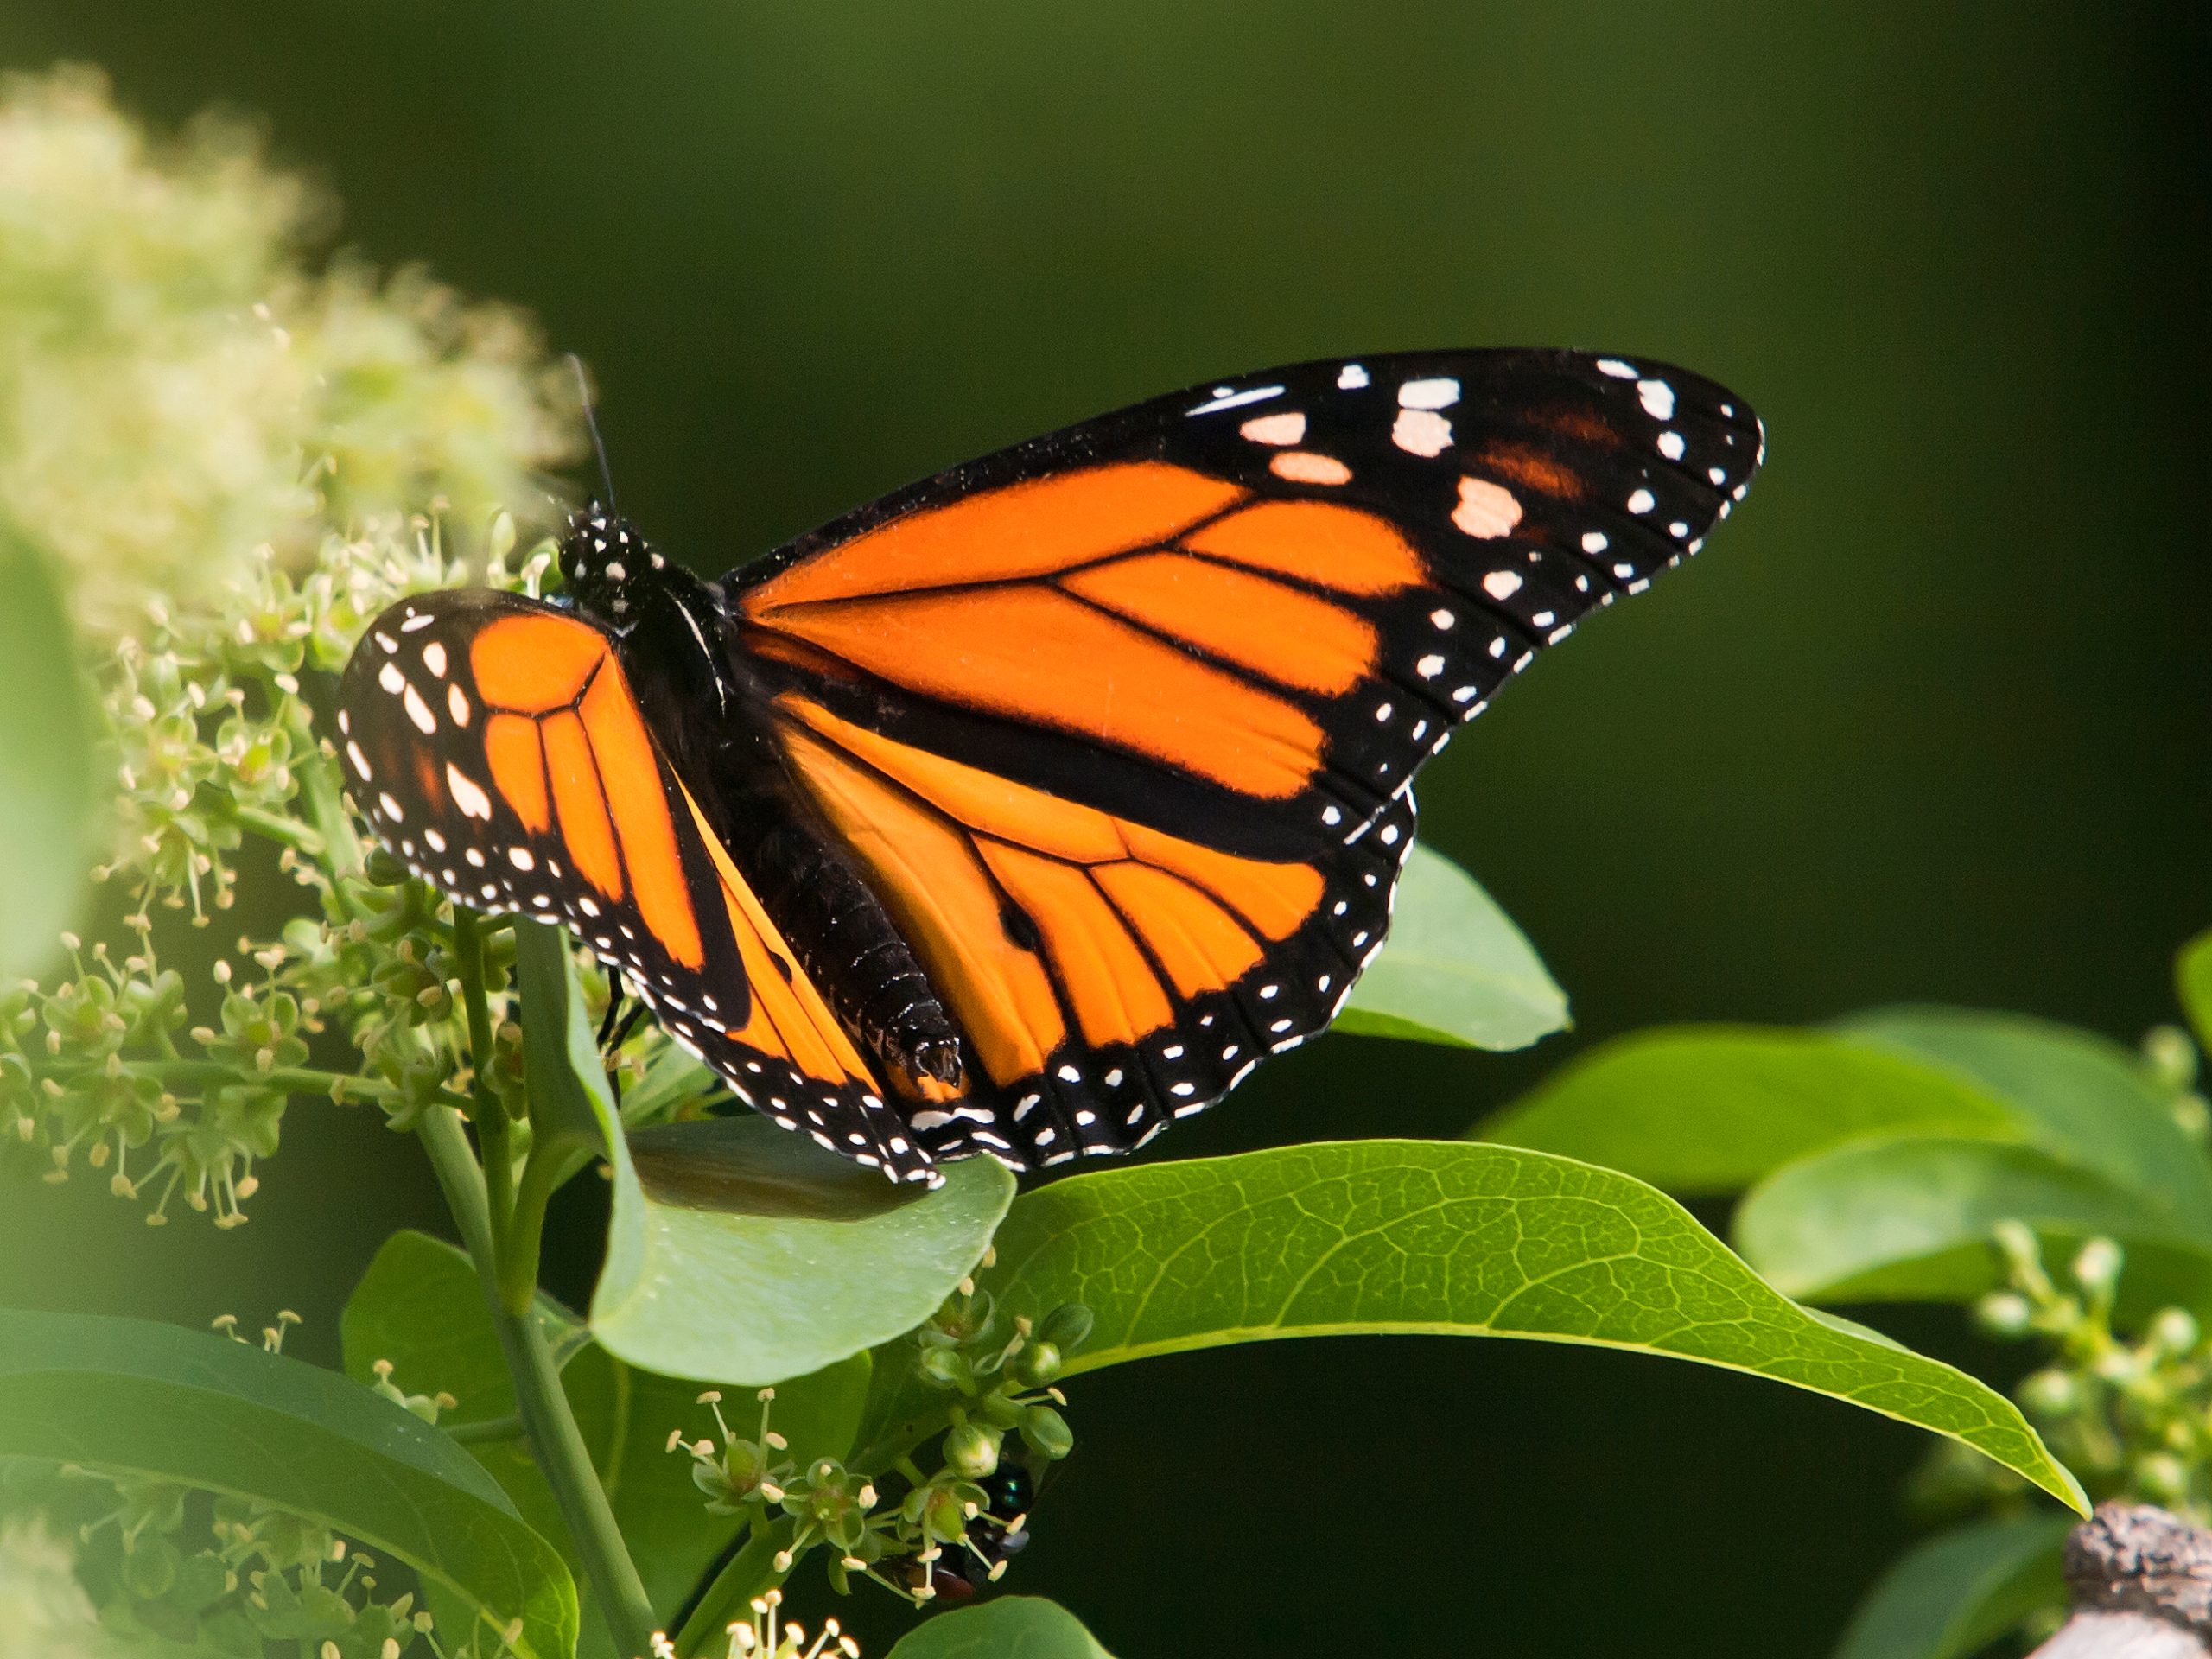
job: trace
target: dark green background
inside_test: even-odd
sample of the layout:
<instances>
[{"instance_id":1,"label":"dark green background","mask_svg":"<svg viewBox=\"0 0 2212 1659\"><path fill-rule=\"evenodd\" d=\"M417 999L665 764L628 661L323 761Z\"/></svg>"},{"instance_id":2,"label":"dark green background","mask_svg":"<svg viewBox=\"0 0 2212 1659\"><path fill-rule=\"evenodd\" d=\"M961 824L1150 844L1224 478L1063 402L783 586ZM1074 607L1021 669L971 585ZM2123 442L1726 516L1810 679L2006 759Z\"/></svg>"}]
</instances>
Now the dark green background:
<instances>
[{"instance_id":1,"label":"dark green background","mask_svg":"<svg viewBox=\"0 0 2212 1659\"><path fill-rule=\"evenodd\" d=\"M1506 1059L1335 1039L1279 1064L1163 1149L1184 1156L1324 1135L1451 1134L1589 1039L1667 1018L1805 1019L1899 996L2016 1007L2131 1034L2168 1014L2167 954L2212 913L2206 549L2208 156L2203 12L2147 7L1241 4L467 4L414 0L174 6L15 0L0 22L0 60L105 64L128 105L167 121L217 99L266 115L277 151L341 194L350 243L529 307L598 370L625 506L686 559L717 569L858 500L971 454L1205 375L1320 354L1459 343L1582 343L1675 359L1726 379L1763 410L1772 436L1766 476L1695 568L1598 624L1514 691L1428 776L1427 835L1474 868L1528 928L1577 1002L1579 1034ZM1017 1585L1065 1599L1121 1653L1817 1655L1905 1529L1894 1491L1919 1441L1869 1416L1726 1375L1561 1348L1381 1340L1276 1346L1131 1367L1075 1389L1079 1457L1046 1503ZM5 1198L0 1300L205 1317L300 1308L307 1353L334 1351L336 1305L385 1230L437 1214L413 1151L358 1115L299 1106L244 1234L213 1236L196 1217L153 1234L87 1182ZM1886 1316L1890 1329L1977 1362L1954 1320Z\"/></svg>"}]
</instances>

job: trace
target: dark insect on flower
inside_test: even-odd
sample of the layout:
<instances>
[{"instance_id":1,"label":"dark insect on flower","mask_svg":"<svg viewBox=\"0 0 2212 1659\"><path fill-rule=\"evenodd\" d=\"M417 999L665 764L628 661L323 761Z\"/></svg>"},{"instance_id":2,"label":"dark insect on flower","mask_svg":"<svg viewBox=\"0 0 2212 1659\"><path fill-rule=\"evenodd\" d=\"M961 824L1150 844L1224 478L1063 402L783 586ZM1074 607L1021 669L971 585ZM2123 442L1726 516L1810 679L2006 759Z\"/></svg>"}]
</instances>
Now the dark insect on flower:
<instances>
[{"instance_id":1,"label":"dark insect on flower","mask_svg":"<svg viewBox=\"0 0 2212 1659\"><path fill-rule=\"evenodd\" d=\"M1024 1550L1031 1541L1027 1521L1039 1484L1028 1468L1009 1461L976 1483L988 1495L988 1507L969 1522L966 1541L956 1550L939 1551L926 1560L912 1556L887 1565L888 1576L921 1599L938 1599L953 1605L970 1599L979 1588L1002 1577L1011 1558Z\"/></svg>"}]
</instances>

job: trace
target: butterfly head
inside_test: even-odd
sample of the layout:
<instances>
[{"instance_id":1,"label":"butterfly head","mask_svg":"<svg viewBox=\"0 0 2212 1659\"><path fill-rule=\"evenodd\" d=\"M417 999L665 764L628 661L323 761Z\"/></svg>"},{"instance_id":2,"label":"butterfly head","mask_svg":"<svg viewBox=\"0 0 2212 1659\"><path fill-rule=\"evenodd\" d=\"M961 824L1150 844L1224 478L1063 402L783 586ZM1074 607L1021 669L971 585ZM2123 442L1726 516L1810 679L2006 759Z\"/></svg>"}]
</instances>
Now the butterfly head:
<instances>
[{"instance_id":1,"label":"butterfly head","mask_svg":"<svg viewBox=\"0 0 2212 1659\"><path fill-rule=\"evenodd\" d=\"M617 622L637 608L644 586L664 566L664 556L652 550L632 524L595 500L572 515L560 546L559 564L567 590L584 608Z\"/></svg>"}]
</instances>

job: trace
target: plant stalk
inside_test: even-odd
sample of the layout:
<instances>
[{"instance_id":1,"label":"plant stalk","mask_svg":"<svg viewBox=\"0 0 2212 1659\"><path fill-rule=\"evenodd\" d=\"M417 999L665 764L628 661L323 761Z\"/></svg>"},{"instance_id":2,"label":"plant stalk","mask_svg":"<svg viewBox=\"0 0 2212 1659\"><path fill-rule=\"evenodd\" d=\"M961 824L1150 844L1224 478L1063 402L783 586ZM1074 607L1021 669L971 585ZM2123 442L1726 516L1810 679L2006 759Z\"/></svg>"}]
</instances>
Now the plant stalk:
<instances>
[{"instance_id":1,"label":"plant stalk","mask_svg":"<svg viewBox=\"0 0 2212 1659\"><path fill-rule=\"evenodd\" d=\"M543 1331L528 1304L517 1314L501 1294L500 1257L493 1238L491 1211L483 1178L456 1113L435 1106L423 1112L417 1130L472 1259L513 1382L518 1412L537 1464L548 1480L618 1651L627 1659L643 1659L655 1629L652 1611L566 1398ZM536 1228L533 1224L531 1255L536 1258Z\"/></svg>"}]
</instances>

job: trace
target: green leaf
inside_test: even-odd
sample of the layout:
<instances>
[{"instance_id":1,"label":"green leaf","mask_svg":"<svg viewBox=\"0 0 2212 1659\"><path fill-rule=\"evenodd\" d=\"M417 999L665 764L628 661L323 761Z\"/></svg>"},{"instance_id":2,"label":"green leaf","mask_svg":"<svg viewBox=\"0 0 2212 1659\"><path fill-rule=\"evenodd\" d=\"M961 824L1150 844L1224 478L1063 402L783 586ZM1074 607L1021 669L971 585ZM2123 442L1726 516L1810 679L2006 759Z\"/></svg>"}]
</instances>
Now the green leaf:
<instances>
[{"instance_id":1,"label":"green leaf","mask_svg":"<svg viewBox=\"0 0 2212 1659\"><path fill-rule=\"evenodd\" d=\"M654 1609L670 1618L735 1535L742 1517L711 1516L690 1478L690 1459L666 1450L669 1432L680 1427L692 1440L712 1433L712 1420L696 1397L713 1382L664 1377L628 1368L592 1343L566 1311L541 1298L541 1313L557 1354L569 1347L562 1384ZM341 1326L346 1370L365 1382L379 1358L394 1363L393 1381L410 1394L449 1392L459 1404L440 1418L441 1427L462 1428L507 1418L515 1409L511 1382L472 1265L459 1249L420 1233L402 1230L386 1242L346 1304ZM778 1386L772 1421L795 1464L848 1454L868 1385L868 1360L860 1357ZM566 1542L557 1507L524 1440L470 1440L467 1449L545 1536ZM760 1408L747 1392L727 1397L722 1409L739 1433L752 1434ZM601 1626L586 1621L587 1652Z\"/></svg>"},{"instance_id":2,"label":"green leaf","mask_svg":"<svg viewBox=\"0 0 2212 1659\"><path fill-rule=\"evenodd\" d=\"M1041 1598L1011 1596L933 1616L903 1637L890 1650L890 1659L1113 1659L1076 1617L1055 1603Z\"/></svg>"},{"instance_id":3,"label":"green leaf","mask_svg":"<svg viewBox=\"0 0 2212 1659\"><path fill-rule=\"evenodd\" d=\"M1745 1258L1783 1293L1804 1299L1838 1301L1968 1300L1993 1287L2003 1276L1992 1230L2000 1219L2018 1218L2050 1238L2075 1241L2101 1233L2129 1245L2131 1291L2199 1304L2212 1277L2212 1254L2147 1198L2033 1147L1932 1138L1840 1147L1787 1166L1747 1193L1734 1218L1734 1243Z\"/></svg>"},{"instance_id":4,"label":"green leaf","mask_svg":"<svg viewBox=\"0 0 2212 1659\"><path fill-rule=\"evenodd\" d=\"M1977 1522L1926 1540L1891 1566L1858 1608L1835 1653L1834 1659L1967 1659L2037 1611L2064 1605L2061 1552L2071 1522L2059 1516Z\"/></svg>"},{"instance_id":5,"label":"green leaf","mask_svg":"<svg viewBox=\"0 0 2212 1659\"><path fill-rule=\"evenodd\" d=\"M2201 1048L2212 1049L2212 929L2191 939L2177 954L2174 970L2178 997Z\"/></svg>"},{"instance_id":6,"label":"green leaf","mask_svg":"<svg viewBox=\"0 0 2212 1659\"><path fill-rule=\"evenodd\" d=\"M606 1260L592 1302L589 1328L609 1353L649 1372L761 1385L809 1374L910 1330L927 1318L980 1260L1014 1191L1011 1173L987 1157L948 1165L944 1184L931 1192L900 1185L753 1115L664 1126L623 1135L586 1015L572 955L551 928L517 928L533 1092L548 1094L550 1131L582 1139L586 1119L596 1125L590 1144L609 1159L613 1192Z\"/></svg>"},{"instance_id":7,"label":"green leaf","mask_svg":"<svg viewBox=\"0 0 2212 1659\"><path fill-rule=\"evenodd\" d=\"M1947 1067L1824 1032L1712 1026L1662 1028L1611 1041L1580 1057L1470 1133L1471 1138L1560 1154L1622 1170L1675 1193L1733 1192L1784 1163L1839 1141L1914 1134L2013 1140L2027 1138L2031 1128L2021 1114Z\"/></svg>"},{"instance_id":8,"label":"green leaf","mask_svg":"<svg viewBox=\"0 0 2212 1659\"><path fill-rule=\"evenodd\" d=\"M1341 1032L1408 1039L1490 1050L1521 1049L1568 1026L1567 1002L1527 938L1475 880L1450 860L1417 843L1407 861L1395 905L1395 920L1383 948L1360 978L1332 1029Z\"/></svg>"},{"instance_id":9,"label":"green leaf","mask_svg":"<svg viewBox=\"0 0 2212 1659\"><path fill-rule=\"evenodd\" d=\"M0 1310L0 1454L66 1461L269 1502L409 1563L425 1580L501 1629L519 1621L514 1650L531 1659L565 1659L577 1638L577 1606L571 1577L553 1547L521 1521L497 1484L448 1437L342 1376L237 1342L143 1320ZM467 1632L441 1631L448 1650Z\"/></svg>"},{"instance_id":10,"label":"green leaf","mask_svg":"<svg viewBox=\"0 0 2212 1659\"><path fill-rule=\"evenodd\" d=\"M899 1185L753 1116L642 1130L617 1159L608 1256L592 1303L591 1329L609 1351L649 1370L760 1383L805 1374L905 1332L924 1321L979 1262L1014 1194L1013 1176L988 1157L948 1164L944 1185L931 1192Z\"/></svg>"},{"instance_id":11,"label":"green leaf","mask_svg":"<svg viewBox=\"0 0 2212 1659\"><path fill-rule=\"evenodd\" d=\"M41 969L58 949L57 935L73 920L83 900L99 815L91 696L74 652L74 632L49 564L11 528L0 524L0 977L11 978Z\"/></svg>"},{"instance_id":12,"label":"green leaf","mask_svg":"<svg viewBox=\"0 0 2212 1659\"><path fill-rule=\"evenodd\" d=\"M1039 1318L1061 1302L1083 1302L1097 1316L1091 1338L1066 1360L1068 1376L1154 1354L1297 1336L1392 1332L1533 1338L1613 1347L1739 1370L1837 1398L1967 1443L2086 1513L2082 1494L2008 1400L1955 1369L1820 1318L1775 1292L1667 1196L1625 1175L1537 1152L1460 1142L1371 1141L1287 1147L1236 1157L1119 1169L1071 1178L1024 1195L1007 1215L986 1281L1007 1314Z\"/></svg>"},{"instance_id":13,"label":"green leaf","mask_svg":"<svg viewBox=\"0 0 2212 1659\"><path fill-rule=\"evenodd\" d=\"M1937 1007L1898 1007L1856 1015L1834 1028L1854 1041L1941 1065L2008 1104L2035 1125L2033 1138L2046 1149L2159 1206L2175 1228L2212 1246L2212 1165L2176 1122L2169 1102L2128 1051L2090 1033L2020 1016Z\"/></svg>"},{"instance_id":14,"label":"green leaf","mask_svg":"<svg viewBox=\"0 0 2212 1659\"><path fill-rule=\"evenodd\" d=\"M514 925L517 947L516 976L523 1008L524 1044L533 1135L548 1143L596 1154L603 1152L617 1114L594 1030L586 1009L569 936L554 925L518 918Z\"/></svg>"}]
</instances>

